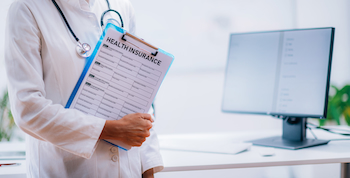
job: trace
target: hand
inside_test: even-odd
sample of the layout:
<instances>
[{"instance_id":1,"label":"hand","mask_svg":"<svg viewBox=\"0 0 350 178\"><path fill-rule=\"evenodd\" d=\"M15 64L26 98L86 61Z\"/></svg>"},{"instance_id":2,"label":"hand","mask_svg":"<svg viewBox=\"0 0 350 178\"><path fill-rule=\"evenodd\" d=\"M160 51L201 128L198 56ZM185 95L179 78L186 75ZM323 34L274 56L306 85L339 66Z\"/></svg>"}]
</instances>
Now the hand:
<instances>
[{"instance_id":1,"label":"hand","mask_svg":"<svg viewBox=\"0 0 350 178\"><path fill-rule=\"evenodd\" d=\"M142 174L142 178L154 178L154 174L153 169L150 169L146 171Z\"/></svg>"},{"instance_id":2,"label":"hand","mask_svg":"<svg viewBox=\"0 0 350 178\"><path fill-rule=\"evenodd\" d=\"M152 128L152 124L153 120L151 116L152 115L146 114L136 113L134 114L130 114L123 117L122 119L118 120L107 120L100 136L100 139L110 139L119 140L131 146L141 146L142 144L150 134L149 130Z\"/></svg>"}]
</instances>

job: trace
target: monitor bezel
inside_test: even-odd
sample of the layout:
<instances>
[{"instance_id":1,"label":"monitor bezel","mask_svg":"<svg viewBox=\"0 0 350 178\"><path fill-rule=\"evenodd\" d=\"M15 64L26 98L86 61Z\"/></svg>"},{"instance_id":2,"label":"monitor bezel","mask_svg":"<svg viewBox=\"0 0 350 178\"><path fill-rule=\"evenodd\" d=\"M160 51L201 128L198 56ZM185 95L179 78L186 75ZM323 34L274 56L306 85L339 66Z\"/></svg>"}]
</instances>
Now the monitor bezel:
<instances>
[{"instance_id":1,"label":"monitor bezel","mask_svg":"<svg viewBox=\"0 0 350 178\"><path fill-rule=\"evenodd\" d=\"M223 95L221 107L222 111L226 113L247 114L266 115L270 115L280 117L296 117L311 118L326 119L328 110L328 103L330 83L331 68L332 62L333 50L334 42L335 28L333 27L321 27L319 28L312 28L290 29L283 30L263 31L247 32L239 33L231 33L228 48L228 53L225 70L225 77L223 90ZM232 110L225 110L223 107L225 90L226 82L226 78L228 71L228 65L230 54L230 47L233 34L234 35L250 34L265 33L283 32L292 31L316 30L320 29L318 30L325 29L331 29L331 33L330 46L327 75L326 87L325 96L325 103L324 108L323 115L311 115L299 114L289 113L257 112L244 111Z\"/></svg>"}]
</instances>

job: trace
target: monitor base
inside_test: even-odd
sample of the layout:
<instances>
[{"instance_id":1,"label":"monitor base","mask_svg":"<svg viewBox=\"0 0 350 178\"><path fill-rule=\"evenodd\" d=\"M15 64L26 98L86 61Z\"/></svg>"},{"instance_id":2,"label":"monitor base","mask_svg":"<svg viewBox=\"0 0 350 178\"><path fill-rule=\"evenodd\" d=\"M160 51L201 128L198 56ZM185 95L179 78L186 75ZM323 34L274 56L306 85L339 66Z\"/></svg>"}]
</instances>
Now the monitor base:
<instances>
[{"instance_id":1,"label":"monitor base","mask_svg":"<svg viewBox=\"0 0 350 178\"><path fill-rule=\"evenodd\" d=\"M283 140L281 136L274 136L276 137L272 137L260 139L249 141L250 142L254 144L252 145L262 146L275 147L277 148L290 149L294 150L304 148L316 146L326 144L330 141L328 140L305 139L301 141L292 141L284 139Z\"/></svg>"}]
</instances>

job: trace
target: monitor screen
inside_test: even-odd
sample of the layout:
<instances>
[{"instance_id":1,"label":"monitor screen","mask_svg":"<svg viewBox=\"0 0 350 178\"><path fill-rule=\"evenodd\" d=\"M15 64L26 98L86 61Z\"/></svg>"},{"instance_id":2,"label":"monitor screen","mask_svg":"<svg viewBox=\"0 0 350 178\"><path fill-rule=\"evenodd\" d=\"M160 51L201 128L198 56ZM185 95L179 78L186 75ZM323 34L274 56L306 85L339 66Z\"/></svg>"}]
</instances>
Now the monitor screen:
<instances>
[{"instance_id":1,"label":"monitor screen","mask_svg":"<svg viewBox=\"0 0 350 178\"><path fill-rule=\"evenodd\" d=\"M324 118L326 117L331 63L334 32L334 28L320 28L316 29L306 29L265 32L247 33L231 34L229 48L226 70L222 108L223 112L250 113L287 116Z\"/></svg>"}]
</instances>

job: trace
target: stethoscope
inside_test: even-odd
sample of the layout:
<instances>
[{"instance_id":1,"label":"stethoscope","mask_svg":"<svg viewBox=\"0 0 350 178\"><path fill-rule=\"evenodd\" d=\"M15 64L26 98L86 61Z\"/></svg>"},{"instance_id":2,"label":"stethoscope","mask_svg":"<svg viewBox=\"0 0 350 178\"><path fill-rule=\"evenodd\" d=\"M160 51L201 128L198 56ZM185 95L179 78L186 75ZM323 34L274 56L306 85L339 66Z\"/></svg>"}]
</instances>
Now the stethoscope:
<instances>
[{"instance_id":1,"label":"stethoscope","mask_svg":"<svg viewBox=\"0 0 350 178\"><path fill-rule=\"evenodd\" d=\"M88 53L91 49L91 46L87 43L81 43L79 39L75 34L71 28L68 22L63 13L58 5L55 0L52 0L53 3L59 12L65 23L70 32L75 39L77 43L76 50L79 55L84 58L88 57L91 55ZM122 29L124 26L123 21L121 15L117 11L110 8L109 0L106 0L108 6L108 10L104 11L101 17L101 25L102 29L104 27L103 20L105 14L111 11L117 13L120 19Z\"/></svg>"},{"instance_id":2,"label":"stethoscope","mask_svg":"<svg viewBox=\"0 0 350 178\"><path fill-rule=\"evenodd\" d=\"M91 55L88 53L91 49L91 46L87 43L85 43L81 44L81 43L71 28L63 13L58 5L55 0L52 0L53 3L61 15L64 21L70 32L77 42L76 50L79 55L84 58L88 57ZM104 26L103 19L106 13L110 12L111 11L117 13L120 19L122 29L124 26L124 24L121 15L116 10L110 9L110 7L109 0L106 0L108 6L108 10L104 11L101 16L101 21L100 21L102 29L103 29ZM154 110L154 114L155 112L155 108L153 103L152 102L152 106ZM155 117L155 114L154 115Z\"/></svg>"}]
</instances>

